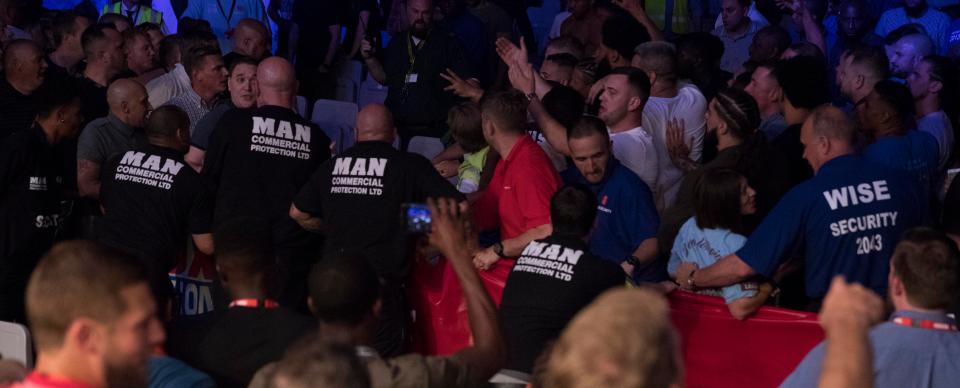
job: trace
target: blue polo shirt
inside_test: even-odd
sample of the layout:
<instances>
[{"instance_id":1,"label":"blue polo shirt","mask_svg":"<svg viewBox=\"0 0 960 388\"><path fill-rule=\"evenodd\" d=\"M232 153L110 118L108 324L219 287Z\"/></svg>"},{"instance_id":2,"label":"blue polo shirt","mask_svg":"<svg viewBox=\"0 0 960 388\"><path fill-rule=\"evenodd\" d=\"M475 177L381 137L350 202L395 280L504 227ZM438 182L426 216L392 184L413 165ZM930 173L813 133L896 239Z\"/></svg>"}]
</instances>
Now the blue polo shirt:
<instances>
[{"instance_id":1,"label":"blue polo shirt","mask_svg":"<svg viewBox=\"0 0 960 388\"><path fill-rule=\"evenodd\" d=\"M909 173L916 185L922 189L919 193L924 204L929 203L928 199L935 190L935 185L939 180L939 144L933 135L919 130L910 130L905 135L887 137L879 139L865 148L862 153L862 157L868 161Z\"/></svg>"},{"instance_id":2,"label":"blue polo shirt","mask_svg":"<svg viewBox=\"0 0 960 388\"><path fill-rule=\"evenodd\" d=\"M590 184L573 164L561 174L565 183L585 185L597 195L598 203L597 220L589 242L591 252L603 259L619 264L629 258L644 240L656 237L660 222L651 190L638 176L611 156L604 179L600 183ZM634 277L634 281L655 282L666 279L665 262L658 260L653 263L637 270Z\"/></svg>"},{"instance_id":3,"label":"blue polo shirt","mask_svg":"<svg viewBox=\"0 0 960 388\"><path fill-rule=\"evenodd\" d=\"M898 311L891 316L891 321L878 325L870 331L869 337L873 350L874 386L878 388L889 388L909 387L926 388L955 386L960 379L960 360L957 356L960 352L960 332L906 327L893 323L893 319L900 316L918 320L926 320L950 324L956 324L953 319L942 313L924 313L909 311ZM781 384L781 388L816 387L819 379L825 352L825 343L820 344L811 350L786 380Z\"/></svg>"},{"instance_id":4,"label":"blue polo shirt","mask_svg":"<svg viewBox=\"0 0 960 388\"><path fill-rule=\"evenodd\" d=\"M800 184L788 192L751 235L744 246L736 254L757 273L770 277L793 249L798 248L805 252L805 274L806 294L813 299L825 296L833 275L843 274L850 281L860 283L882 295L886 292L890 257L897 242L904 231L919 224L921 208L914 183L904 174L850 155L835 158L824 164L814 177Z\"/></svg>"}]
</instances>

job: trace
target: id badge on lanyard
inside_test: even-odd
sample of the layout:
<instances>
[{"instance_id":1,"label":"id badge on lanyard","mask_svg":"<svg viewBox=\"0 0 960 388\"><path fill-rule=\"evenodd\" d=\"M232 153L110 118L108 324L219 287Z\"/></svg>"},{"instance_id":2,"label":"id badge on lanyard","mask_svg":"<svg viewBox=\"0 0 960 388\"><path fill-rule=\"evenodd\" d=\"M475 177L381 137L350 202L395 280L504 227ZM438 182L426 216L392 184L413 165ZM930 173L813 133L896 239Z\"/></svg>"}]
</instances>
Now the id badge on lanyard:
<instances>
[{"instance_id":1,"label":"id badge on lanyard","mask_svg":"<svg viewBox=\"0 0 960 388\"><path fill-rule=\"evenodd\" d=\"M419 75L414 70L417 58L417 55L427 42L426 39L421 40L419 45L415 45L412 35L408 32L407 50L408 54L409 67L404 77L404 83L400 93L401 102L404 102L408 96L409 92L409 87L419 81Z\"/></svg>"}]
</instances>

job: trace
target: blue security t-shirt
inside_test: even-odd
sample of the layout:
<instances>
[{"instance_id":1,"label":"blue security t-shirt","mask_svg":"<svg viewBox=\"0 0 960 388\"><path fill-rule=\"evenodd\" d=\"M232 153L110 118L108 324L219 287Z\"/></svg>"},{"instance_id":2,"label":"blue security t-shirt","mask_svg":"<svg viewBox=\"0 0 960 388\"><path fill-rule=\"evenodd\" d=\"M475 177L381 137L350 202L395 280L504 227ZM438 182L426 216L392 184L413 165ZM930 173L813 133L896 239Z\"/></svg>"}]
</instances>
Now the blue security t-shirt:
<instances>
[{"instance_id":1,"label":"blue security t-shirt","mask_svg":"<svg viewBox=\"0 0 960 388\"><path fill-rule=\"evenodd\" d=\"M565 183L584 184L596 194L598 202L598 211L595 227L589 242L591 251L603 259L619 264L631 256L644 240L656 237L660 222L651 190L636 174L611 157L605 177L601 182L594 184L588 182L575 166L571 166L561 174ZM667 279L663 262L658 260L637 270L634 281L657 282Z\"/></svg>"},{"instance_id":2,"label":"blue security t-shirt","mask_svg":"<svg viewBox=\"0 0 960 388\"><path fill-rule=\"evenodd\" d=\"M865 148L862 157L867 161L899 170L908 173L921 190L919 193L921 196L920 200L929 203L928 199L935 190L934 186L939 180L938 176L939 162L939 145L935 137L928 133L917 130L910 130L905 135L887 137L879 139Z\"/></svg>"},{"instance_id":3,"label":"blue security t-shirt","mask_svg":"<svg viewBox=\"0 0 960 388\"><path fill-rule=\"evenodd\" d=\"M682 226L674 242L667 269L670 274L675 275L678 267L684 262L691 262L697 264L698 268L704 268L713 264L721 258L734 252L743 246L746 241L746 237L726 229L701 229L697 224L695 217L691 217ZM757 284L753 282L743 282L717 289L708 289L700 290L700 293L723 297L728 304L735 300L756 295L757 289Z\"/></svg>"},{"instance_id":4,"label":"blue security t-shirt","mask_svg":"<svg viewBox=\"0 0 960 388\"><path fill-rule=\"evenodd\" d=\"M919 202L915 184L903 173L848 155L835 158L824 164L813 178L798 185L785 196L750 236L744 247L736 254L757 273L771 277L789 252L799 246L805 248L806 294L812 298L819 298L825 295L832 277L839 274L845 275L848 281L860 283L882 295L886 292L890 257L895 246L904 231L919 224L920 213L925 210Z\"/></svg>"}]
</instances>

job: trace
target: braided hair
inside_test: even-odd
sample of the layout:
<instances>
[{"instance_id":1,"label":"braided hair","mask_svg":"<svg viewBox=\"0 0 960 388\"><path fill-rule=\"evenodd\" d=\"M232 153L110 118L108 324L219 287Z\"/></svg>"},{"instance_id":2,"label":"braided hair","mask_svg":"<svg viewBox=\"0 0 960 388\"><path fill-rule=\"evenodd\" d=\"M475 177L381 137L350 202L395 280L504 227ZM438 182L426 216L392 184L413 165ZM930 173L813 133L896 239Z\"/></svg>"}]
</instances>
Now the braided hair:
<instances>
[{"instance_id":1,"label":"braided hair","mask_svg":"<svg viewBox=\"0 0 960 388\"><path fill-rule=\"evenodd\" d=\"M737 89L729 89L718 92L714 99L715 103L715 110L721 119L727 124L727 128L731 135L743 142L748 142L756 134L761 122L759 110L758 106L754 98L744 91Z\"/></svg>"}]
</instances>

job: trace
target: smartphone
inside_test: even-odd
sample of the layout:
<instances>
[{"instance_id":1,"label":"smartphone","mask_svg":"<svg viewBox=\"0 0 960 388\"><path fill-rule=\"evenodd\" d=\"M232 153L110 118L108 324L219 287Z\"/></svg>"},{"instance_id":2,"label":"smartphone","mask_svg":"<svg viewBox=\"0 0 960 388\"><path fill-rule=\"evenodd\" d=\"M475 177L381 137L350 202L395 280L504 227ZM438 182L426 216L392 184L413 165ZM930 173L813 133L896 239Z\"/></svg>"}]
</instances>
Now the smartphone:
<instances>
[{"instance_id":1,"label":"smartphone","mask_svg":"<svg viewBox=\"0 0 960 388\"><path fill-rule=\"evenodd\" d=\"M419 204L409 203L402 206L402 216L406 231L410 233L421 233L426 234L431 232L432 223L429 208L424 204Z\"/></svg>"}]
</instances>

